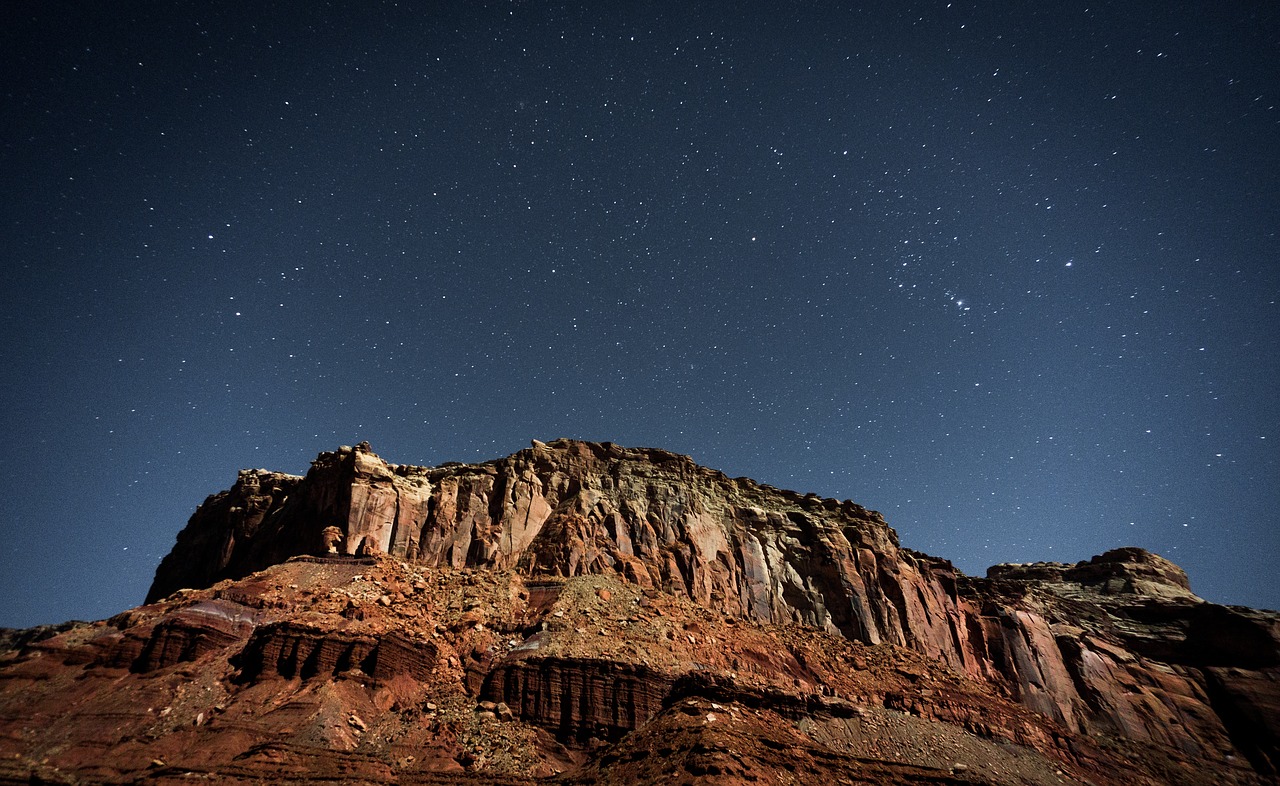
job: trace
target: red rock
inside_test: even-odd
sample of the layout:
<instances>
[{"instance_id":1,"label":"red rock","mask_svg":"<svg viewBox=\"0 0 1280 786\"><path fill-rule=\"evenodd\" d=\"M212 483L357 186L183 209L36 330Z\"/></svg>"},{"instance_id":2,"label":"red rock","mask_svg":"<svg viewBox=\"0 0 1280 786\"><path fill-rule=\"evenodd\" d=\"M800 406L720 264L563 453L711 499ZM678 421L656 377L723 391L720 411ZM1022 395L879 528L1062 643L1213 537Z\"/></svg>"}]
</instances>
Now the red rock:
<instances>
[{"instance_id":1,"label":"red rock","mask_svg":"<svg viewBox=\"0 0 1280 786\"><path fill-rule=\"evenodd\" d=\"M364 444L319 456L305 478L252 469L200 506L157 571L147 606L100 625L0 634L0 752L0 780L51 779L55 765L84 778L129 779L155 759L212 773L276 777L413 781L414 773L473 772L533 773L578 768L580 783L668 777L723 782L782 779L778 768L890 782L1054 782L1058 771L1106 783L1258 783L1276 775L1280 722L1280 614L1208 604L1193 595L1181 568L1141 549L1117 549L1085 562L995 566L985 579L963 576L946 561L903 548L879 514L855 505L730 478L664 451L557 440L490 463L426 468L387 464ZM513 735L491 745L450 712L476 703ZM603 606L633 591L645 613L620 617ZM39 749L63 751L47 766L22 764ZM1035 761L1010 758L999 741L1011 741ZM561 591L574 576L591 590ZM581 608L565 607L568 597L592 601Z\"/></svg>"}]
</instances>

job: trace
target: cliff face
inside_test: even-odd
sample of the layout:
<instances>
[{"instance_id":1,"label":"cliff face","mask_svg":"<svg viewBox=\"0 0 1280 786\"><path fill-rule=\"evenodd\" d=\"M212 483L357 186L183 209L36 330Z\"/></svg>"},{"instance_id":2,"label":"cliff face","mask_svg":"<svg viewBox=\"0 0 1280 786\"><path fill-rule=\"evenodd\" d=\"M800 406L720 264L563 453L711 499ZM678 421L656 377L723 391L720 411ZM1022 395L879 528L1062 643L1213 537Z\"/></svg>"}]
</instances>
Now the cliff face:
<instances>
[{"instance_id":1,"label":"cliff face","mask_svg":"<svg viewBox=\"0 0 1280 786\"><path fill-rule=\"evenodd\" d=\"M345 553L385 553L430 566L512 569L531 577L610 573L638 586L686 596L698 604L762 623L801 623L861 643L902 645L957 671L999 684L1024 704L1075 732L1116 734L1200 754L1238 747L1263 769L1273 768L1278 696L1273 680L1280 658L1277 619L1204 603L1191 593L1184 573L1169 561L1136 549L1116 550L1081 565L996 566L986 581L958 576L949 563L904 549L880 515L856 504L805 496L726 476L669 452L560 440L491 463L424 468L386 464L364 445L320 456L305 479L244 472L234 488L201 507L158 572L151 600L192 581L188 565L215 566L219 575L242 575L291 555L319 550L321 529L335 525L345 533Z\"/></svg>"},{"instance_id":2,"label":"cliff face","mask_svg":"<svg viewBox=\"0 0 1280 786\"><path fill-rule=\"evenodd\" d=\"M227 664L221 691L247 697L274 680L301 681L311 698L382 684L385 697L361 715L421 713L426 685L443 697L459 691L490 706L480 713L529 725L527 756L552 770L572 767L589 783L672 774L745 777L751 767L717 754L689 728L729 706L742 727L763 722L804 753L794 764L817 774L855 764L813 764L840 749L881 763L866 776L888 782L1002 782L992 744L1004 740L1042 758L1005 765L1012 782L1037 782L1044 769L1122 783L1259 783L1276 777L1280 731L1280 614L1207 604L1195 596L1178 566L1139 549L1119 549L1079 564L996 565L985 578L963 576L947 562L903 548L880 515L859 506L730 478L670 452L561 440L483 464L427 468L387 464L363 445L321 455L304 478L257 470L242 471L234 488L205 500L157 571L146 608L96 631L49 632L47 641L13 641L14 665L1 678L30 673L37 658L146 675L205 661ZM982 778L964 762L931 776L929 757L884 753L918 721L936 749L936 729L955 729L957 747L985 761ZM386 590L362 598L325 583L324 575L368 570L380 573ZM479 754L451 727L430 737L442 757L470 772ZM496 583L492 599L445 606L431 594L458 584ZM637 740L659 728L692 746L647 759ZM583 743L618 739L609 756L582 758ZM729 733L724 750L756 744ZM265 735L259 716L240 719Z\"/></svg>"},{"instance_id":3,"label":"cliff face","mask_svg":"<svg viewBox=\"0 0 1280 786\"><path fill-rule=\"evenodd\" d=\"M613 571L642 587L655 587L759 621L804 623L866 643L911 644L954 665L963 664L967 655L954 614L954 575L947 563L899 549L896 536L879 515L851 502L840 503L778 490L697 466L689 458L657 450L624 449L615 445L564 441L542 444L493 463L425 468L387 464L364 446L321 455L305 478L245 470L231 490L210 498L196 513L159 569L147 600L156 600L182 587L206 585L213 578L241 576L295 555L321 552L323 529L335 525L345 533L341 550L347 554L388 554L431 566L510 568L532 576L572 576Z\"/></svg>"}]
</instances>

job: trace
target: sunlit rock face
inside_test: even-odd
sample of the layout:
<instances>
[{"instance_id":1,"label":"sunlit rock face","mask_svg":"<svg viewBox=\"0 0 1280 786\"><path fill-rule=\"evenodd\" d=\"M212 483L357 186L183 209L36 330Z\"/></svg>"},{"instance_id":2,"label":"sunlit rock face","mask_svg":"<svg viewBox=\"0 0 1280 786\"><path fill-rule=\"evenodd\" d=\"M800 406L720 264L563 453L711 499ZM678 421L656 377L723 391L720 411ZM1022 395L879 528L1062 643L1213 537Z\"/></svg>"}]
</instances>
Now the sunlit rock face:
<instances>
[{"instance_id":1,"label":"sunlit rock face","mask_svg":"<svg viewBox=\"0 0 1280 786\"><path fill-rule=\"evenodd\" d=\"M540 444L493 463L427 468L387 464L364 444L320 455L305 478L246 470L232 489L210 498L198 510L159 569L148 599L155 600L183 587L204 585L217 578L242 576L295 555L326 552L325 528L336 526L345 534L339 548L349 555L388 554L432 566L510 568L531 576L573 576L612 571L639 585L688 596L696 602L759 621L803 623L867 643L912 646L959 668L974 662L957 601L955 575L949 563L899 548L896 534L879 515L852 502L821 499L726 476L665 451L563 440Z\"/></svg>"},{"instance_id":2,"label":"sunlit rock face","mask_svg":"<svg viewBox=\"0 0 1280 786\"><path fill-rule=\"evenodd\" d=\"M797 626L864 646L904 648L949 671L991 686L1071 735L1122 739L1217 762L1230 771L1274 772L1280 725L1280 623L1274 613L1218 606L1198 599L1178 565L1137 548L1118 549L1078 564L1044 563L994 566L985 578L962 576L949 562L903 548L883 517L853 502L818 498L726 476L672 452L558 439L484 464L420 467L387 463L363 444L320 455L304 478L254 469L243 471L232 489L210 497L197 511L158 570L148 600L156 601L178 590L246 576L294 556L336 554L351 559L392 558L425 568L509 572L531 582L600 576L756 625ZM541 672L522 661L473 667L471 681L523 711L596 721L621 711L615 732L659 711L674 682L670 675L624 671L638 687L621 699L600 675L624 673L577 661L560 665L539 660ZM153 635L141 664L160 662L186 647L181 620ZM593 709L569 707L576 689L591 691ZM229 635L226 623L207 623L209 640ZM549 684L562 694L552 703L537 691ZM358 644L373 653L375 641Z\"/></svg>"}]
</instances>

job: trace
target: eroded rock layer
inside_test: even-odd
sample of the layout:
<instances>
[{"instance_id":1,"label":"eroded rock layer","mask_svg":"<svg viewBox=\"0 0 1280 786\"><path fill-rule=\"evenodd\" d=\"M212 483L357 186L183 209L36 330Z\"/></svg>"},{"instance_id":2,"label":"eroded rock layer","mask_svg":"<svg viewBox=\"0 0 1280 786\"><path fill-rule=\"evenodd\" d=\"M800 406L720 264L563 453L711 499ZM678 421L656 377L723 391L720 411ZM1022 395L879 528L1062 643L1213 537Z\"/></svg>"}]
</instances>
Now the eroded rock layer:
<instances>
[{"instance_id":1,"label":"eroded rock layer","mask_svg":"<svg viewBox=\"0 0 1280 786\"><path fill-rule=\"evenodd\" d=\"M1079 564L996 565L984 578L962 576L948 562L903 548L881 516L860 506L731 478L665 451L561 440L483 464L426 468L385 463L364 444L319 456L305 477L246 469L233 487L201 504L159 568L145 607L101 624L10 635L0 672L5 698L36 685L53 697L65 670L81 670L79 689L129 673L152 703L176 705L174 676L205 668L216 703L182 734L221 739L237 765L187 760L223 777L312 777L336 749L370 782L410 782L431 772L527 779L563 770L569 782L610 782L670 776L781 783L799 768L818 778L837 772L881 782L994 783L1263 783L1276 778L1280 732L1280 614L1204 603L1175 564L1139 549L1117 549ZM30 725L21 702L0 703L0 747L36 762ZM138 719L130 740L167 738L160 718ZM658 729L678 741L662 756L636 741ZM494 728L513 753L499 755L481 731ZM83 778L93 768L73 756L57 760ZM86 732L85 750L120 744ZM785 762L789 770L762 769L762 757ZM53 719L61 704L31 705Z\"/></svg>"},{"instance_id":2,"label":"eroded rock layer","mask_svg":"<svg viewBox=\"0 0 1280 786\"><path fill-rule=\"evenodd\" d=\"M1205 783L1182 754L1073 736L1050 720L1012 701L990 683L973 680L894 645L866 646L807 626L765 624L704 608L683 597L638 587L608 573L533 582L512 571L431 568L386 556L373 561L290 561L242 579L187 591L107 620L16 638L0 656L0 782L90 783L115 782L189 783L193 777L233 783L343 782L348 783L793 783L814 778L882 783L1118 784ZM1242 766L1220 771L1238 783L1259 783L1253 771Z\"/></svg>"}]
</instances>

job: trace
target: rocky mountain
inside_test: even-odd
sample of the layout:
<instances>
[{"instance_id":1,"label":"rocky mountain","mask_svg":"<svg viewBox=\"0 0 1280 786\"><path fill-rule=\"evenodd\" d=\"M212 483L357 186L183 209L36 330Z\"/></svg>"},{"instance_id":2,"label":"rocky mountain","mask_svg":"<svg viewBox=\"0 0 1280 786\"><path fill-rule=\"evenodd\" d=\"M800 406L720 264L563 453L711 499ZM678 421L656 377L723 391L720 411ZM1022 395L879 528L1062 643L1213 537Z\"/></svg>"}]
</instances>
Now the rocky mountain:
<instances>
[{"instance_id":1,"label":"rocky mountain","mask_svg":"<svg viewBox=\"0 0 1280 786\"><path fill-rule=\"evenodd\" d=\"M1209 604L1193 594L1180 567L1140 549L1118 549L1077 564L1000 565L981 578L962 575L949 562L903 548L881 516L860 506L731 478L668 452L560 439L489 463L428 468L386 463L364 444L320 455L305 477L251 469L199 507L158 570L145 605L107 620L0 634L0 782L189 782L195 776L231 782L492 783L712 783L1183 784L1276 784L1280 755L1280 613Z\"/></svg>"}]
</instances>

